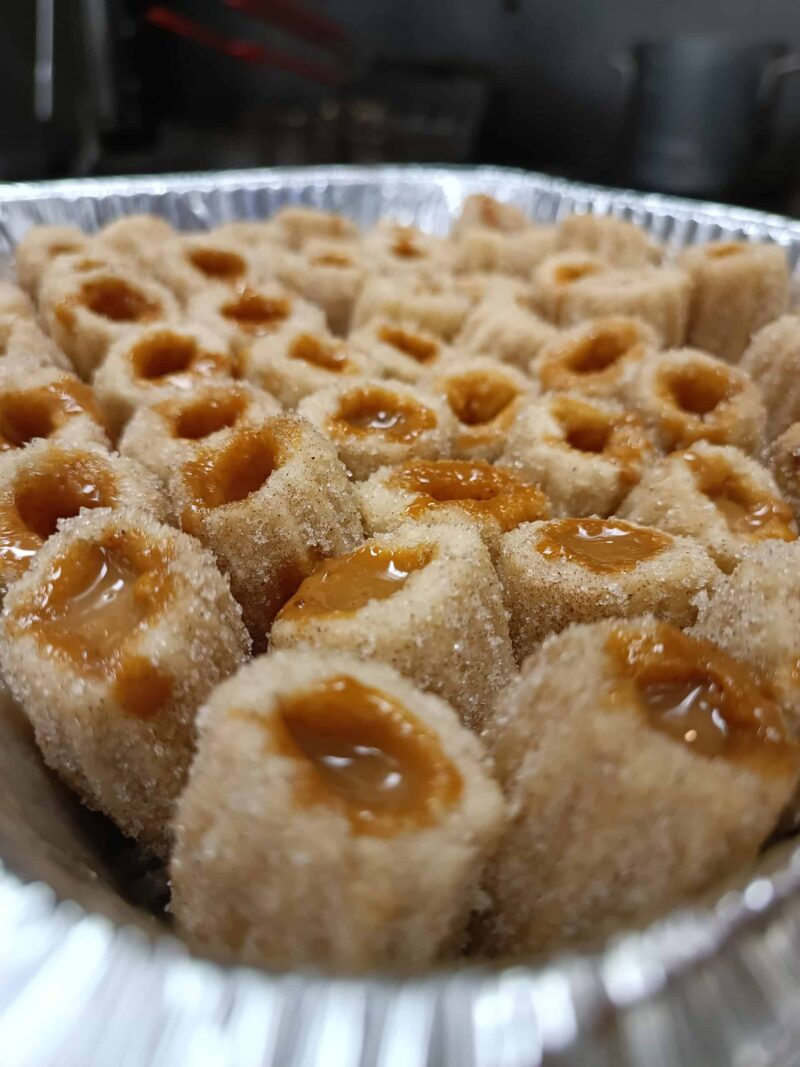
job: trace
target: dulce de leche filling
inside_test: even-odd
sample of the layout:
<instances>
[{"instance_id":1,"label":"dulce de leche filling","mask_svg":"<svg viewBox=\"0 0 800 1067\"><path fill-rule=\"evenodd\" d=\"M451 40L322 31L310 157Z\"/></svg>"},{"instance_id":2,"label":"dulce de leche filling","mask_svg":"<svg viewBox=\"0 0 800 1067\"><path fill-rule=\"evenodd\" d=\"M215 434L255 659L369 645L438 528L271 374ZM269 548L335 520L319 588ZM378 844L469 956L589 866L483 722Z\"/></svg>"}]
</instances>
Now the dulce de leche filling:
<instances>
[{"instance_id":1,"label":"dulce de leche filling","mask_svg":"<svg viewBox=\"0 0 800 1067\"><path fill-rule=\"evenodd\" d=\"M78 541L50 564L46 575L23 604L16 607L12 625L19 632L31 633L47 650L68 661L74 670L91 677L109 680L115 701L127 712L143 718L157 713L171 693L171 681L146 659L130 651L133 641L156 619L175 594L175 581L170 571L168 553L136 533L114 531L98 542Z\"/></svg>"},{"instance_id":2,"label":"dulce de leche filling","mask_svg":"<svg viewBox=\"0 0 800 1067\"><path fill-rule=\"evenodd\" d=\"M439 351L439 345L434 341L396 326L385 324L380 327L377 333L378 339L384 343L421 364L428 363L436 357Z\"/></svg>"},{"instance_id":3,"label":"dulce de leche filling","mask_svg":"<svg viewBox=\"0 0 800 1067\"><path fill-rule=\"evenodd\" d=\"M0 507L0 571L10 577L22 572L44 542L55 533L59 520L76 516L82 508L110 507L116 503L116 487L113 475L103 460L91 454L70 455L59 453L49 456L39 467L21 472L17 477L8 503Z\"/></svg>"},{"instance_id":4,"label":"dulce de leche filling","mask_svg":"<svg viewBox=\"0 0 800 1067\"><path fill-rule=\"evenodd\" d=\"M278 716L271 721L272 744L282 754L304 762L305 772L297 787L297 799L304 806L323 806L338 809L348 818L354 834L387 837L433 825L458 800L464 785L459 771L443 751L437 735L393 696L365 685L348 675L339 675L279 703Z\"/></svg>"},{"instance_id":5,"label":"dulce de leche filling","mask_svg":"<svg viewBox=\"0 0 800 1067\"><path fill-rule=\"evenodd\" d=\"M637 702L650 725L703 757L728 759L761 773L795 774L800 766L800 749L789 734L779 707L760 691L744 668L710 642L689 637L667 623L656 623L644 633L625 625L613 631L605 645L621 677L632 684Z\"/></svg>"},{"instance_id":6,"label":"dulce de leche filling","mask_svg":"<svg viewBox=\"0 0 800 1067\"><path fill-rule=\"evenodd\" d=\"M454 504L473 518L493 518L504 532L510 530L522 523L548 517L549 508L546 496L537 486L521 481L511 472L480 461L418 460L402 466L391 475L387 483L414 495L414 499L406 511L412 517L417 517L432 508Z\"/></svg>"},{"instance_id":7,"label":"dulce de leche filling","mask_svg":"<svg viewBox=\"0 0 800 1067\"><path fill-rule=\"evenodd\" d=\"M104 276L85 280L75 295L66 298L56 306L56 317L67 330L75 327L75 307L80 306L100 317L116 323L143 323L161 317L163 310L159 302L149 297L140 289L121 278L113 276Z\"/></svg>"},{"instance_id":8,"label":"dulce de leche filling","mask_svg":"<svg viewBox=\"0 0 800 1067\"><path fill-rule=\"evenodd\" d=\"M618 519L576 518L553 521L546 525L536 545L537 551L550 561L563 560L576 563L593 572L605 574L631 571L640 563L659 555L674 543L670 536L654 529L637 527Z\"/></svg>"},{"instance_id":9,"label":"dulce de leche filling","mask_svg":"<svg viewBox=\"0 0 800 1067\"><path fill-rule=\"evenodd\" d=\"M786 502L755 485L734 469L724 456L685 452L683 458L690 468L698 488L714 505L722 516L733 534L754 540L777 539L792 541L798 537L792 509Z\"/></svg>"},{"instance_id":10,"label":"dulce de leche filling","mask_svg":"<svg viewBox=\"0 0 800 1067\"><path fill-rule=\"evenodd\" d=\"M452 377L447 381L446 392L448 403L455 417L464 425L471 428L482 428L489 424L506 425L514 415L514 401L519 397L519 390L517 386L498 375L491 375L481 370Z\"/></svg>"},{"instance_id":11,"label":"dulce de leche filling","mask_svg":"<svg viewBox=\"0 0 800 1067\"><path fill-rule=\"evenodd\" d=\"M143 381L163 384L166 378L172 386L190 386L195 378L211 375L225 369L230 362L224 352L209 351L203 348L194 337L167 330L163 330L151 334L134 345L130 351L130 358L137 378Z\"/></svg>"},{"instance_id":12,"label":"dulce de leche filling","mask_svg":"<svg viewBox=\"0 0 800 1067\"><path fill-rule=\"evenodd\" d=\"M399 443L411 443L422 434L436 427L437 421L434 412L415 400L380 386L365 386L350 391L340 398L336 412L330 421L331 429L335 434L361 437L376 434L388 441Z\"/></svg>"},{"instance_id":13,"label":"dulce de leche filling","mask_svg":"<svg viewBox=\"0 0 800 1067\"><path fill-rule=\"evenodd\" d=\"M236 253L213 247L196 247L189 250L186 255L190 263L203 275L212 279L227 282L232 282L242 277L246 271L246 264L244 259Z\"/></svg>"},{"instance_id":14,"label":"dulce de leche filling","mask_svg":"<svg viewBox=\"0 0 800 1067\"><path fill-rule=\"evenodd\" d=\"M741 388L724 367L715 367L699 363L663 369L660 376L659 388L666 402L661 414L660 427L670 449L686 447L701 439L723 444L728 440L732 428L729 404Z\"/></svg>"},{"instance_id":15,"label":"dulce de leche filling","mask_svg":"<svg viewBox=\"0 0 800 1067\"><path fill-rule=\"evenodd\" d=\"M335 373L340 373L348 368L348 360L346 350L342 344L323 341L312 334L304 333L296 336L289 345L288 352L289 358L301 361L321 369Z\"/></svg>"},{"instance_id":16,"label":"dulce de leche filling","mask_svg":"<svg viewBox=\"0 0 800 1067\"><path fill-rule=\"evenodd\" d=\"M553 398L550 411L562 428L563 439L561 443L572 450L592 455L600 455L617 465L623 478L634 480L638 477L643 454L649 447L642 423L634 413L611 414L575 398L558 396Z\"/></svg>"},{"instance_id":17,"label":"dulce de leche filling","mask_svg":"<svg viewBox=\"0 0 800 1067\"><path fill-rule=\"evenodd\" d=\"M47 438L63 427L68 420L79 415L86 415L105 428L105 421L96 404L91 389L83 383L66 377L42 386L0 394L0 451L20 448L37 438Z\"/></svg>"},{"instance_id":18,"label":"dulce de leche filling","mask_svg":"<svg viewBox=\"0 0 800 1067\"><path fill-rule=\"evenodd\" d=\"M538 376L543 389L548 392L573 387L579 389L617 380L624 362L642 357L644 350L640 332L633 323L619 323L606 326L598 325L578 339L559 347L546 357L541 358L538 368Z\"/></svg>"},{"instance_id":19,"label":"dulce de leche filling","mask_svg":"<svg viewBox=\"0 0 800 1067\"><path fill-rule=\"evenodd\" d=\"M158 411L169 421L174 437L186 440L201 440L221 430L235 426L247 408L247 396L235 387L226 391L221 389L213 394L203 395L184 403L167 402L159 406Z\"/></svg>"},{"instance_id":20,"label":"dulce de leche filling","mask_svg":"<svg viewBox=\"0 0 800 1067\"><path fill-rule=\"evenodd\" d=\"M241 329L252 335L260 335L270 333L279 328L291 314L291 303L287 297L270 297L253 290L245 289L233 299L223 304L220 310L222 316L235 324Z\"/></svg>"},{"instance_id":21,"label":"dulce de leche filling","mask_svg":"<svg viewBox=\"0 0 800 1067\"><path fill-rule=\"evenodd\" d=\"M323 561L312 574L303 581L295 595L283 606L278 618L298 621L323 615L347 615L356 612L372 601L388 599L404 586L413 573L422 569L433 559L433 549L425 544L412 547L391 547L372 544L364 546L345 556Z\"/></svg>"}]
</instances>

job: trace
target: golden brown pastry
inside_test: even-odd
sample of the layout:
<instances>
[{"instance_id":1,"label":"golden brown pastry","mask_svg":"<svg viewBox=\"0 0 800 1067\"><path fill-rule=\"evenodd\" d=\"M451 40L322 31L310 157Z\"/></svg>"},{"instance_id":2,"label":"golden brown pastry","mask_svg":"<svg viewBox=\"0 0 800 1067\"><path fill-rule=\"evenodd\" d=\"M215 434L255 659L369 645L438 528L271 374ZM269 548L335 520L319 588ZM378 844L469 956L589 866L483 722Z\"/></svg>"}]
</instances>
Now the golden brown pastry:
<instances>
[{"instance_id":1,"label":"golden brown pastry","mask_svg":"<svg viewBox=\"0 0 800 1067\"><path fill-rule=\"evenodd\" d=\"M247 349L261 337L269 336L283 329L308 330L313 332L323 329L325 324L324 314L320 309L288 291L285 286L273 281L265 281L257 287L253 286L234 291L218 284L197 292L187 303L187 317L197 325L202 325L223 336L235 350Z\"/></svg>"},{"instance_id":2,"label":"golden brown pastry","mask_svg":"<svg viewBox=\"0 0 800 1067\"><path fill-rule=\"evenodd\" d=\"M527 371L531 363L545 345L557 336L557 330L532 309L527 298L509 290L489 292L486 297L478 302L467 316L456 339L457 346L472 355L485 355L513 365L522 371Z\"/></svg>"},{"instance_id":3,"label":"golden brown pastry","mask_svg":"<svg viewBox=\"0 0 800 1067\"><path fill-rule=\"evenodd\" d=\"M348 345L366 357L375 374L414 384L419 383L431 373L448 363L454 356L453 350L436 335L414 326L379 317L375 317L349 335Z\"/></svg>"},{"instance_id":4,"label":"golden brown pastry","mask_svg":"<svg viewBox=\"0 0 800 1067\"><path fill-rule=\"evenodd\" d=\"M90 239L79 228L71 226L60 226L38 225L29 228L17 245L15 251L16 271L20 286L33 297L37 298L42 278L52 261L62 255L81 253L87 248Z\"/></svg>"},{"instance_id":5,"label":"golden brown pastry","mask_svg":"<svg viewBox=\"0 0 800 1067\"><path fill-rule=\"evenodd\" d=\"M314 238L307 241L300 252L287 254L275 268L277 277L293 291L324 311L328 328L337 336L346 336L349 330L354 306L367 277L368 267L362 248L354 242L348 244L340 240Z\"/></svg>"},{"instance_id":6,"label":"golden brown pastry","mask_svg":"<svg viewBox=\"0 0 800 1067\"><path fill-rule=\"evenodd\" d=\"M446 278L434 282L428 279L375 277L368 280L362 289L353 311L352 330L362 326L373 318L378 317L400 323L410 328L420 329L432 334L447 342L452 341L462 326L471 306L470 297Z\"/></svg>"},{"instance_id":7,"label":"golden brown pastry","mask_svg":"<svg viewBox=\"0 0 800 1067\"><path fill-rule=\"evenodd\" d=\"M558 245L564 250L594 255L614 267L625 268L637 268L660 263L662 258L662 248L651 239L646 230L630 222L611 216L600 216L589 214L571 214L562 220L558 228Z\"/></svg>"},{"instance_id":8,"label":"golden brown pastry","mask_svg":"<svg viewBox=\"0 0 800 1067\"><path fill-rule=\"evenodd\" d=\"M771 440L777 437L800 418L800 316L787 314L776 319L760 329L754 336L745 350L739 365L741 370L747 373L760 390L767 411L767 436Z\"/></svg>"}]
</instances>

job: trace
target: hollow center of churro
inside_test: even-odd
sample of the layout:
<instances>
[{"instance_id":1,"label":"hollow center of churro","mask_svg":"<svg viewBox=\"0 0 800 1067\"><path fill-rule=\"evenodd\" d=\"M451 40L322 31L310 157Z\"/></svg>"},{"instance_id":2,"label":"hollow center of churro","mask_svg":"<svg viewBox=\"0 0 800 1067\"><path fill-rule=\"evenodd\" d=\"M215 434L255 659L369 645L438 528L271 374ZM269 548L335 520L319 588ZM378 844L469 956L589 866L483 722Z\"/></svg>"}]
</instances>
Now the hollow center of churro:
<instances>
[{"instance_id":1,"label":"hollow center of churro","mask_svg":"<svg viewBox=\"0 0 800 1067\"><path fill-rule=\"evenodd\" d=\"M583 375L599 374L613 366L631 350L637 341L634 330L607 331L588 337L573 346L567 361L569 368L575 373Z\"/></svg>"},{"instance_id":2,"label":"hollow center of churro","mask_svg":"<svg viewBox=\"0 0 800 1067\"><path fill-rule=\"evenodd\" d=\"M698 488L714 505L723 517L732 533L756 539L769 539L795 540L797 536L793 513L789 504L747 481L741 474L734 470L723 456L711 456L688 452L683 456L692 471Z\"/></svg>"},{"instance_id":3,"label":"hollow center of churro","mask_svg":"<svg viewBox=\"0 0 800 1067\"><path fill-rule=\"evenodd\" d=\"M279 615L285 619L300 619L311 616L356 612L373 600L383 600L392 596L405 585L411 574L424 568L433 559L433 550L427 545L394 548L376 545L366 545L345 556L323 561L313 573L303 581L297 592L286 604Z\"/></svg>"},{"instance_id":4,"label":"hollow center of churro","mask_svg":"<svg viewBox=\"0 0 800 1067\"><path fill-rule=\"evenodd\" d=\"M86 413L102 426L103 420L97 408L90 388L82 382L64 380L50 383L42 387L10 393L0 396L0 451L22 447L34 439L49 437L71 417Z\"/></svg>"},{"instance_id":5,"label":"hollow center of churro","mask_svg":"<svg viewBox=\"0 0 800 1067\"><path fill-rule=\"evenodd\" d=\"M210 247L197 247L188 251L187 257L193 266L205 276L216 280L231 281L243 276L246 271L246 264L244 259L238 254L221 249Z\"/></svg>"},{"instance_id":6,"label":"hollow center of churro","mask_svg":"<svg viewBox=\"0 0 800 1067\"><path fill-rule=\"evenodd\" d=\"M279 703L281 732L276 739L282 749L306 761L310 776L301 784L299 799L309 805L339 805L348 818L355 834L386 836L432 824L458 799L464 786L460 773L443 751L437 735L397 699L380 690L368 687L350 676L340 675Z\"/></svg>"},{"instance_id":7,"label":"hollow center of churro","mask_svg":"<svg viewBox=\"0 0 800 1067\"><path fill-rule=\"evenodd\" d=\"M332 423L334 430L358 436L377 434L392 442L409 443L426 431L436 427L436 416L430 409L407 397L402 396L387 389L375 386L357 389L342 396Z\"/></svg>"},{"instance_id":8,"label":"hollow center of churro","mask_svg":"<svg viewBox=\"0 0 800 1067\"><path fill-rule=\"evenodd\" d=\"M160 304L123 279L114 277L102 277L85 281L80 288L79 303L98 316L120 323L143 322L158 316L162 310Z\"/></svg>"},{"instance_id":9,"label":"hollow center of churro","mask_svg":"<svg viewBox=\"0 0 800 1067\"><path fill-rule=\"evenodd\" d=\"M557 266L552 277L556 285L567 286L584 278L597 273L600 271L599 265L587 262L576 262L574 263L565 263Z\"/></svg>"},{"instance_id":10,"label":"hollow center of churro","mask_svg":"<svg viewBox=\"0 0 800 1067\"><path fill-rule=\"evenodd\" d=\"M383 324L378 331L378 338L384 343L420 363L426 363L435 358L439 350L438 344L431 340L397 327Z\"/></svg>"},{"instance_id":11,"label":"hollow center of churro","mask_svg":"<svg viewBox=\"0 0 800 1067\"><path fill-rule=\"evenodd\" d=\"M242 430L221 447L202 454L185 465L184 471L189 489L196 504L208 508L214 508L241 501L264 486L273 472L282 462L278 443L270 428Z\"/></svg>"},{"instance_id":12,"label":"hollow center of churro","mask_svg":"<svg viewBox=\"0 0 800 1067\"><path fill-rule=\"evenodd\" d=\"M727 258L737 255L744 251L747 246L741 242L723 242L709 245L705 248L705 253L708 258L718 259Z\"/></svg>"},{"instance_id":13,"label":"hollow center of churro","mask_svg":"<svg viewBox=\"0 0 800 1067\"><path fill-rule=\"evenodd\" d=\"M447 384L447 395L448 403L453 413L460 422L468 426L483 426L499 418L520 395L517 386L499 376L476 371L449 380Z\"/></svg>"},{"instance_id":14,"label":"hollow center of churro","mask_svg":"<svg viewBox=\"0 0 800 1067\"><path fill-rule=\"evenodd\" d=\"M569 447L582 452L599 454L605 451L609 442L613 428L609 422L587 421L581 422L575 422L565 427L565 439Z\"/></svg>"},{"instance_id":15,"label":"hollow center of churro","mask_svg":"<svg viewBox=\"0 0 800 1067\"><path fill-rule=\"evenodd\" d=\"M668 388L676 405L689 414L700 416L708 415L730 396L732 389L732 384L724 369L701 365L686 365L667 375Z\"/></svg>"},{"instance_id":16,"label":"hollow center of churro","mask_svg":"<svg viewBox=\"0 0 800 1067\"><path fill-rule=\"evenodd\" d=\"M123 649L132 634L155 618L170 595L173 584L164 553L144 540L129 533L115 532L100 542L78 541L49 565L49 572L36 588L30 600L17 614L19 624L35 633L46 645L69 657L80 669L90 674L113 675L123 661Z\"/></svg>"},{"instance_id":17,"label":"hollow center of churro","mask_svg":"<svg viewBox=\"0 0 800 1067\"><path fill-rule=\"evenodd\" d=\"M77 516L82 508L111 507L116 501L115 479L102 461L94 456L63 456L50 458L40 469L30 470L17 478L14 489L14 507L25 529L42 541L55 534L58 520Z\"/></svg>"},{"instance_id":18,"label":"hollow center of churro","mask_svg":"<svg viewBox=\"0 0 800 1067\"><path fill-rule=\"evenodd\" d=\"M653 558L672 545L672 537L657 530L637 527L617 519L580 518L555 521L548 524L537 543L537 551L550 561L569 560L597 573L623 572L633 570L640 562Z\"/></svg>"},{"instance_id":19,"label":"hollow center of churro","mask_svg":"<svg viewBox=\"0 0 800 1067\"><path fill-rule=\"evenodd\" d=\"M503 531L513 529L521 523L546 517L549 512L547 500L544 494L537 486L522 482L510 472L481 461L418 460L407 464L396 471L389 479L389 484L412 494L414 498L406 511L412 518L438 506L456 503L462 511L476 518L495 518Z\"/></svg>"},{"instance_id":20,"label":"hollow center of churro","mask_svg":"<svg viewBox=\"0 0 800 1067\"><path fill-rule=\"evenodd\" d=\"M223 394L203 397L179 410L173 421L173 429L176 437L191 440L200 440L222 429L234 426L243 413L246 407L245 397L238 393Z\"/></svg>"},{"instance_id":21,"label":"hollow center of churro","mask_svg":"<svg viewBox=\"0 0 800 1067\"><path fill-rule=\"evenodd\" d=\"M322 369L336 373L343 371L346 367L348 362L346 351L343 346L335 343L324 342L312 334L304 333L294 338L289 347L288 354L290 358L299 360Z\"/></svg>"},{"instance_id":22,"label":"hollow center of churro","mask_svg":"<svg viewBox=\"0 0 800 1067\"><path fill-rule=\"evenodd\" d=\"M310 261L312 266L318 266L338 268L344 268L352 266L352 259L342 253L334 252L326 252L314 256Z\"/></svg>"},{"instance_id":23,"label":"hollow center of churro","mask_svg":"<svg viewBox=\"0 0 800 1067\"><path fill-rule=\"evenodd\" d=\"M149 336L135 345L131 351L131 357L138 377L148 380L156 380L184 373L193 368L197 359L199 345L193 337L164 331Z\"/></svg>"},{"instance_id":24,"label":"hollow center of churro","mask_svg":"<svg viewBox=\"0 0 800 1067\"><path fill-rule=\"evenodd\" d=\"M651 726L706 758L723 758L746 763L753 769L783 773L795 772L800 764L800 750L789 735L779 707L763 694L743 667L710 642L690 637L666 623L656 623L650 631L642 632L624 626L611 632L606 647L622 677L632 682L641 709Z\"/></svg>"},{"instance_id":25,"label":"hollow center of churro","mask_svg":"<svg viewBox=\"0 0 800 1067\"><path fill-rule=\"evenodd\" d=\"M223 317L234 322L241 328L253 334L267 333L276 329L290 316L291 305L288 299L283 297L269 297L257 292L246 290L235 299L223 304L220 310Z\"/></svg>"}]
</instances>

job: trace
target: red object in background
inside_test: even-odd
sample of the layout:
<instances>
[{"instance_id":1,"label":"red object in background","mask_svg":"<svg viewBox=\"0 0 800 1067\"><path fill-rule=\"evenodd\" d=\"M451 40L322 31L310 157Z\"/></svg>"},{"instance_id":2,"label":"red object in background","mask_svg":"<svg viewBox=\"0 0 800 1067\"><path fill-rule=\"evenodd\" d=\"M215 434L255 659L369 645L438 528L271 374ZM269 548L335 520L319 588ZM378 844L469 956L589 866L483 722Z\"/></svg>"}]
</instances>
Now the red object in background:
<instances>
[{"instance_id":1,"label":"red object in background","mask_svg":"<svg viewBox=\"0 0 800 1067\"><path fill-rule=\"evenodd\" d=\"M349 74L343 63L327 65L296 57L286 52L253 43L244 39L227 37L170 8L154 5L145 11L145 19L151 25L236 59L256 65L269 66L327 86L339 87L349 79ZM290 19L286 10L282 10L280 17L284 19L283 28L289 30L289 25L300 12L305 18L311 14L297 8ZM270 5L261 3L252 5L259 8L258 18L277 24L271 15L266 12ZM279 1L276 6L282 9L287 9L290 5ZM307 34L298 33L296 24L290 32L308 38ZM329 34L328 26L336 25L322 20L326 27L324 33ZM240 7L235 0L228 6Z\"/></svg>"},{"instance_id":2,"label":"red object in background","mask_svg":"<svg viewBox=\"0 0 800 1067\"><path fill-rule=\"evenodd\" d=\"M269 23L276 27L303 39L321 48L330 50L338 54L345 50L349 50L349 42L346 30L340 24L299 6L294 0L223 0L226 7Z\"/></svg>"}]
</instances>

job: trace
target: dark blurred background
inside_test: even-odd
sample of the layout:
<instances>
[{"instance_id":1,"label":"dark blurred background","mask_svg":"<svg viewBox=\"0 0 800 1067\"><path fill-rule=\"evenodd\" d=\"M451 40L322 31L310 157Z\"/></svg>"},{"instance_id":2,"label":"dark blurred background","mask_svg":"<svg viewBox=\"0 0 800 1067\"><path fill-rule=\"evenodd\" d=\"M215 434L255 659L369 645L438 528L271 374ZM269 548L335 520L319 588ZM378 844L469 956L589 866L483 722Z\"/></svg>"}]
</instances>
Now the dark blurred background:
<instances>
[{"instance_id":1,"label":"dark blurred background","mask_svg":"<svg viewBox=\"0 0 800 1067\"><path fill-rule=\"evenodd\" d=\"M133 0L0 0L0 179L15 179L326 162L424 161L513 164L584 179L735 201L792 213L800 212L800 10L798 0L396 0L169 0L161 6Z\"/></svg>"}]
</instances>

